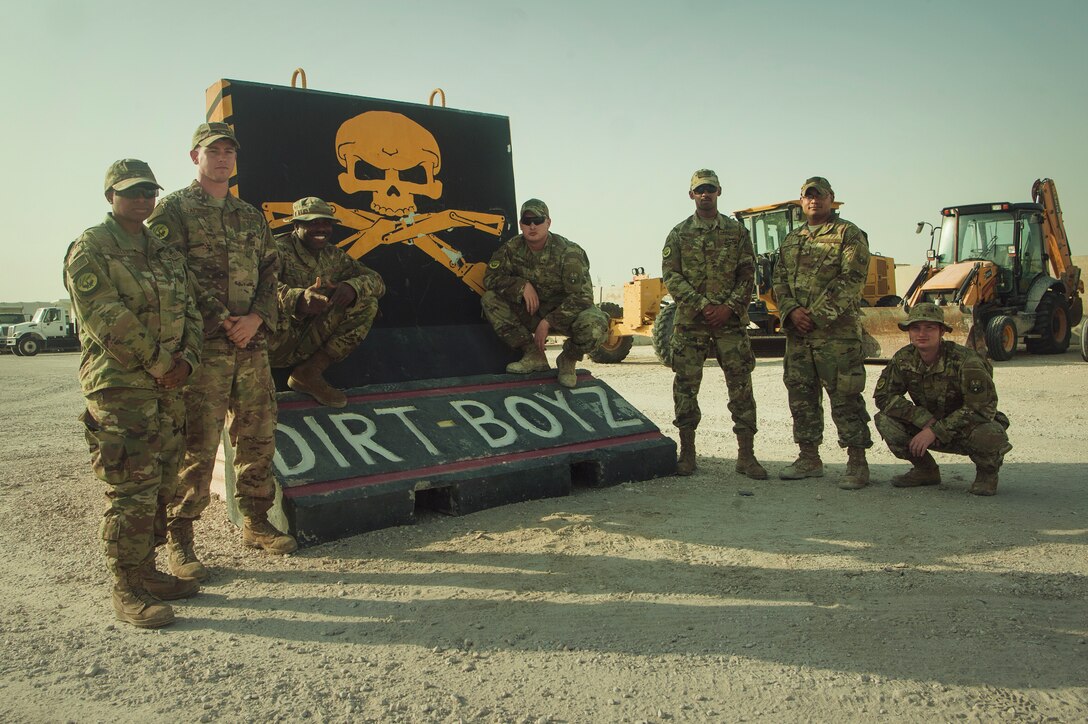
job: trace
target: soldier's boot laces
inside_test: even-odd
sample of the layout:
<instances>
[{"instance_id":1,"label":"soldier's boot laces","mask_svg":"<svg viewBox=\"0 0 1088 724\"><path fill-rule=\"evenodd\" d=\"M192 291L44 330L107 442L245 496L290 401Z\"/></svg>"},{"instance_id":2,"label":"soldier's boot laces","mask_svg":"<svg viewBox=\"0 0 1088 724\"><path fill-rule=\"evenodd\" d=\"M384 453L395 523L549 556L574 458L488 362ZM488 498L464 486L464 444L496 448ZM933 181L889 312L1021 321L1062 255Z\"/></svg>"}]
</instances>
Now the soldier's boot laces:
<instances>
[{"instance_id":1,"label":"soldier's boot laces","mask_svg":"<svg viewBox=\"0 0 1088 724\"><path fill-rule=\"evenodd\" d=\"M156 598L164 601L181 599L189 597L197 593L200 587L198 581L190 579L183 579L158 570L156 564L154 553L139 566L138 571L143 588Z\"/></svg>"},{"instance_id":2,"label":"soldier's boot laces","mask_svg":"<svg viewBox=\"0 0 1088 724\"><path fill-rule=\"evenodd\" d=\"M753 480L764 480L768 478L768 474L766 470L758 461L754 453L754 435L738 435L738 453L735 471Z\"/></svg>"},{"instance_id":3,"label":"soldier's boot laces","mask_svg":"<svg viewBox=\"0 0 1088 724\"><path fill-rule=\"evenodd\" d=\"M575 388L577 381L577 377L576 364L578 360L571 354L564 350L557 356L558 378L559 384L568 388Z\"/></svg>"},{"instance_id":4,"label":"soldier's boot laces","mask_svg":"<svg viewBox=\"0 0 1088 724\"><path fill-rule=\"evenodd\" d=\"M323 374L333 361L327 352L322 349L293 369L288 379L288 386L293 390L310 396L323 405L340 409L346 405L346 397L343 392L332 386L324 379Z\"/></svg>"},{"instance_id":5,"label":"soldier's boot laces","mask_svg":"<svg viewBox=\"0 0 1088 724\"><path fill-rule=\"evenodd\" d=\"M779 478L785 480L796 480L811 477L822 477L824 473L823 464L818 451L818 445L811 443L800 443L800 455L792 464L780 471Z\"/></svg>"},{"instance_id":6,"label":"soldier's boot laces","mask_svg":"<svg viewBox=\"0 0 1088 724\"><path fill-rule=\"evenodd\" d=\"M193 521L188 519L173 519L168 526L168 540L167 547L169 572L178 578L198 581L206 579L209 574L207 569L197 556L194 549Z\"/></svg>"},{"instance_id":7,"label":"soldier's boot laces","mask_svg":"<svg viewBox=\"0 0 1088 724\"><path fill-rule=\"evenodd\" d=\"M866 487L870 481L870 473L866 458L865 448L859 447L848 447L848 461L846 473L843 479L839 482L838 487L845 490L857 490Z\"/></svg>"},{"instance_id":8,"label":"soldier's boot laces","mask_svg":"<svg viewBox=\"0 0 1088 724\"><path fill-rule=\"evenodd\" d=\"M550 365L544 353L537 348L535 344L531 344L525 348L521 359L507 365L506 372L514 374L527 374L540 371L546 371L550 369Z\"/></svg>"},{"instance_id":9,"label":"soldier's boot laces","mask_svg":"<svg viewBox=\"0 0 1088 724\"><path fill-rule=\"evenodd\" d=\"M680 428L679 432L680 440L680 450L677 462L676 475L687 476L692 475L696 468L695 428Z\"/></svg>"},{"instance_id":10,"label":"soldier's boot laces","mask_svg":"<svg viewBox=\"0 0 1088 724\"><path fill-rule=\"evenodd\" d=\"M276 529L264 516L260 518L246 518L243 527L243 544L247 547L262 549L267 552L279 555L291 553L297 550L298 546L295 538Z\"/></svg>"},{"instance_id":11,"label":"soldier's boot laces","mask_svg":"<svg viewBox=\"0 0 1088 724\"><path fill-rule=\"evenodd\" d=\"M941 484L941 476L939 467L930 453L926 452L922 458L911 459L912 467L909 471L892 477L890 482L892 486L901 488L936 485Z\"/></svg>"},{"instance_id":12,"label":"soldier's boot laces","mask_svg":"<svg viewBox=\"0 0 1088 724\"><path fill-rule=\"evenodd\" d=\"M141 628L159 628L173 623L175 619L172 607L153 596L143 586L138 569L126 569L115 574L115 582L112 593L112 603L117 619Z\"/></svg>"},{"instance_id":13,"label":"soldier's boot laces","mask_svg":"<svg viewBox=\"0 0 1088 724\"><path fill-rule=\"evenodd\" d=\"M970 494L981 496L992 496L996 494L998 483L998 469L984 468L976 466L976 475L972 485L969 490Z\"/></svg>"}]
</instances>

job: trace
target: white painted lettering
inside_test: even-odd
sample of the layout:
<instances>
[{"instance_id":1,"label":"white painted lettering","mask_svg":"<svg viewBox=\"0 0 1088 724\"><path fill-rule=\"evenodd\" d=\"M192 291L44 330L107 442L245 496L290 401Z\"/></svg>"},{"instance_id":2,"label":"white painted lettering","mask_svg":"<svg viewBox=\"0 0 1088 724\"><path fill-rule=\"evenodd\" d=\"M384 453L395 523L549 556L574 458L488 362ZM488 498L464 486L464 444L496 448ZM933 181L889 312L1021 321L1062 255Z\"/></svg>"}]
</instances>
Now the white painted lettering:
<instances>
[{"instance_id":1,"label":"white painted lettering","mask_svg":"<svg viewBox=\"0 0 1088 724\"><path fill-rule=\"evenodd\" d=\"M364 416L354 413L340 413L328 416L346 441L350 443L366 464L371 465L376 464L370 450L391 462L399 462L403 459L373 440L374 433L378 430L373 422ZM346 423L350 420L362 422L366 428L360 432L351 432Z\"/></svg>"},{"instance_id":2,"label":"white painted lettering","mask_svg":"<svg viewBox=\"0 0 1088 724\"><path fill-rule=\"evenodd\" d=\"M288 477L302 474L312 469L316 463L315 455L306 441L300 433L292 428L282 423L278 423L276 427L277 431L282 433L293 443L301 458L299 463L292 467L287 464L280 452L280 447L277 443L273 458L274 464L282 476Z\"/></svg>"},{"instance_id":3,"label":"white painted lettering","mask_svg":"<svg viewBox=\"0 0 1088 724\"><path fill-rule=\"evenodd\" d=\"M571 417L586 431L593 432L594 428L574 411L561 390L556 390L554 399L541 392L534 393L534 396L551 405L565 412Z\"/></svg>"},{"instance_id":4,"label":"white painted lettering","mask_svg":"<svg viewBox=\"0 0 1088 724\"><path fill-rule=\"evenodd\" d=\"M405 407L374 409L373 413L380 415L392 414L402 421L405 426L420 442L428 452L434 456L439 455L439 450L419 428L408 418L407 413L417 411L417 408L413 406L403 406Z\"/></svg>"},{"instance_id":5,"label":"white painted lettering","mask_svg":"<svg viewBox=\"0 0 1088 724\"><path fill-rule=\"evenodd\" d=\"M335 446L325 431L312 416L305 416L304 420L307 426L322 443L339 466L343 468L349 467L348 461Z\"/></svg>"},{"instance_id":6,"label":"white painted lettering","mask_svg":"<svg viewBox=\"0 0 1088 724\"><path fill-rule=\"evenodd\" d=\"M459 400L450 402L451 406L471 425L490 447L495 448L505 447L513 443L517 438L514 428L507 423L496 418L493 411L485 404L472 400ZM502 435L497 437L490 434L488 426L496 427L503 431ZM480 414L473 416L467 409L474 408Z\"/></svg>"},{"instance_id":7,"label":"white painted lettering","mask_svg":"<svg viewBox=\"0 0 1088 724\"><path fill-rule=\"evenodd\" d=\"M505 408L517 424L526 430L534 434L547 439L559 437L563 431L562 425L557 418L539 404L530 399L518 396L512 396L505 399ZM535 411L546 419L550 427L546 429L539 427L521 413L519 407L527 407Z\"/></svg>"},{"instance_id":8,"label":"white painted lettering","mask_svg":"<svg viewBox=\"0 0 1088 724\"><path fill-rule=\"evenodd\" d=\"M614 417L609 400L603 388L597 387L582 387L571 390L573 394L585 394L596 395L600 402L602 410L602 415L609 426L614 429L641 425L642 421L637 418L630 418L623 420L618 420Z\"/></svg>"}]
</instances>

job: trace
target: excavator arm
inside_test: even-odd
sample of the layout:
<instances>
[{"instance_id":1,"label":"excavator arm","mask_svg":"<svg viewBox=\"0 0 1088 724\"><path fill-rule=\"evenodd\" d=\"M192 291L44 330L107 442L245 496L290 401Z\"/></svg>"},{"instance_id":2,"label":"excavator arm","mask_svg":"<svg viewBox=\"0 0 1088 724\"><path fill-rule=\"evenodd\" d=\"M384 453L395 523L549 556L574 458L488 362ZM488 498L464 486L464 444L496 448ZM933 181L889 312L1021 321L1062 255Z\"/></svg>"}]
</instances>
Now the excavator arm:
<instances>
[{"instance_id":1,"label":"excavator arm","mask_svg":"<svg viewBox=\"0 0 1088 724\"><path fill-rule=\"evenodd\" d=\"M1084 284L1081 278L1081 269L1072 263L1072 258L1055 183L1052 179L1048 178L1034 181L1031 191L1032 200L1043 205L1043 233L1048 255L1057 279L1063 283L1071 310L1082 310L1081 296L1084 291ZM1075 325L1080 319L1080 312L1076 311L1075 318L1070 320Z\"/></svg>"}]
</instances>

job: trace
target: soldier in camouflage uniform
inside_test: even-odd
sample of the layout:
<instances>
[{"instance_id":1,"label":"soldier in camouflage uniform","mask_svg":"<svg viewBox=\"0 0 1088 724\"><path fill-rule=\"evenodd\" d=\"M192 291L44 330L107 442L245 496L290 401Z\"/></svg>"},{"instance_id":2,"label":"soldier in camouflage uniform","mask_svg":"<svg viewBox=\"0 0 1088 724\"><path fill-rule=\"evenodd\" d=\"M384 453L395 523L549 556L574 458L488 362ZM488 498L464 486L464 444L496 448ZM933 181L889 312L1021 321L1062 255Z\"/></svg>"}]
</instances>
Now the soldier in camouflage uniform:
<instances>
[{"instance_id":1,"label":"soldier in camouflage uniform","mask_svg":"<svg viewBox=\"0 0 1088 724\"><path fill-rule=\"evenodd\" d=\"M148 221L151 233L184 253L199 286L198 303L203 318L205 339L202 365L186 389L186 448L176 497L168 512L170 570L179 577L203 580L209 573L197 557L193 546L193 523L209 505L211 475L227 418L236 476L235 498L244 516L243 544L278 554L289 553L298 548L294 539L271 526L266 515L275 498L275 483L271 469L275 446L276 405L265 336L277 326L276 282L277 254L269 228L258 210L229 193L229 180L234 170L239 146L232 129L227 123L203 123L194 133L190 158L197 167L197 178L190 186L164 197Z\"/></svg>"},{"instance_id":2,"label":"soldier in camouflage uniform","mask_svg":"<svg viewBox=\"0 0 1088 724\"><path fill-rule=\"evenodd\" d=\"M976 464L976 476L969 492L976 495L995 495L998 482L998 473L1006 453L1012 448L1007 436L1008 418L997 409L997 395L990 364L971 349L943 339L944 333L953 331L945 322L941 308L931 303L922 303L912 308L906 321L898 324L900 328L908 332L910 344L896 352L878 380L874 396L878 410L875 419L876 428L896 457L911 461L913 469L892 478L892 485L898 487L936 485L941 482L940 471L930 451L967 455Z\"/></svg>"},{"instance_id":3,"label":"soldier in camouflage uniform","mask_svg":"<svg viewBox=\"0 0 1088 724\"><path fill-rule=\"evenodd\" d=\"M269 343L269 357L272 368L296 365L287 381L290 389L313 396L321 404L339 408L346 405L346 396L324 380L323 373L332 364L344 359L367 336L378 310L378 300L384 295L385 287L380 275L329 242L335 221L334 209L320 198L307 196L293 204L293 231L276 237L279 261L278 282L278 328Z\"/></svg>"},{"instance_id":4,"label":"soldier in camouflage uniform","mask_svg":"<svg viewBox=\"0 0 1088 724\"><path fill-rule=\"evenodd\" d=\"M155 547L166 541L166 507L174 495L182 452L185 420L182 387L199 364L202 344L202 322L195 303L195 287L180 251L150 235L142 223L150 215L160 188L146 162L126 158L111 165L106 174L105 194L113 209L102 224L88 229L69 247L65 262L65 284L70 293L82 347L79 376L87 407L81 416L95 474L108 485L109 507L102 520L101 533L107 565L114 578L112 601L117 618L140 627L155 628L174 622L173 608L162 602L196 594L199 585L158 571L155 562Z\"/></svg>"},{"instance_id":5,"label":"soldier in camouflage uniform","mask_svg":"<svg viewBox=\"0 0 1088 724\"><path fill-rule=\"evenodd\" d=\"M572 389L576 384L576 363L599 346L608 336L609 316L594 304L588 257L578 245L549 231L551 221L547 205L538 199L531 199L522 204L520 216L521 233L506 242L493 254L484 278L483 311L498 335L509 346L523 351L523 357L507 366L507 373L522 374L551 369L544 352L547 336L554 334L568 335L557 361L559 383Z\"/></svg>"},{"instance_id":6,"label":"soldier in camouflage uniform","mask_svg":"<svg viewBox=\"0 0 1088 724\"><path fill-rule=\"evenodd\" d=\"M697 399L706 358L715 353L726 380L730 410L739 447L735 471L754 479L767 479L767 473L754 455L754 438L756 431L756 410L751 377L755 362L748 335L748 308L754 288L755 256L749 235L743 224L719 214L718 205L721 189L718 177L708 168L693 173L688 196L695 201L696 213L670 230L662 252L662 274L664 283L677 304L672 341L674 380L673 391L676 425L679 431L681 445L677 468L679 475L692 475L696 466L695 433L702 416Z\"/></svg>"},{"instance_id":7,"label":"soldier in camouflage uniform","mask_svg":"<svg viewBox=\"0 0 1088 724\"><path fill-rule=\"evenodd\" d=\"M865 452L872 444L868 414L862 394L865 384L864 358L859 304L870 258L867 237L857 226L839 217L834 210L834 192L825 177L811 177L802 184L800 201L807 223L789 234L780 247L773 274L773 286L787 342L784 363L784 378L793 420L794 438L801 450L798 459L780 472L780 478L788 480L823 476L823 464L819 454L824 424L821 387L827 391L840 446L848 450L848 468L838 487L852 491L869 485L869 472Z\"/></svg>"}]
</instances>

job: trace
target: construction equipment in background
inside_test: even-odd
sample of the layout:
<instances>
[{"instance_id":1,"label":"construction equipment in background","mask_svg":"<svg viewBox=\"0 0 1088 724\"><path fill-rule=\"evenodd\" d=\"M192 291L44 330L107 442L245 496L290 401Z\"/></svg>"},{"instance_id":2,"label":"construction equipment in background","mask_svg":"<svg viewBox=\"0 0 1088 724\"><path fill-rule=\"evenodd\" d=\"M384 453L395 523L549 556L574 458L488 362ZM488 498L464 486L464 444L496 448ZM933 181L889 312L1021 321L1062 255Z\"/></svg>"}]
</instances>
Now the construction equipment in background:
<instances>
[{"instance_id":1,"label":"construction equipment in background","mask_svg":"<svg viewBox=\"0 0 1088 724\"><path fill-rule=\"evenodd\" d=\"M736 211L733 216L749 230L756 257L756 285L749 308L750 327L749 332L753 350L758 355L783 355L785 342L772 285L772 276L778 249L788 233L805 222L798 199ZM676 305L667 300L668 293L660 277L648 277L642 267L633 269L632 281L625 283L622 308L608 301L599 305L612 319L609 337L600 349L589 355L595 362L619 363L628 355L635 335L651 337L656 354L663 363L671 366L671 340ZM862 307L897 307L902 301L896 292L893 258L873 253L862 297ZM879 346L869 340L866 347L869 356L875 356ZM835 201L836 209L843 204Z\"/></svg>"},{"instance_id":2,"label":"construction equipment in background","mask_svg":"<svg viewBox=\"0 0 1088 724\"><path fill-rule=\"evenodd\" d=\"M1072 328L1083 319L1083 283L1080 269L1073 264L1055 183L1050 179L1036 180L1031 189L1031 202L1016 203L1000 202L944 207L941 226L933 228L926 262L907 292L905 309L928 300L944 307L945 321L953 327L952 339L985 352L995 361L1009 360L1022 339L1029 354L1053 354L1065 352L1069 348ZM916 230L918 234L929 222L919 222Z\"/></svg>"},{"instance_id":3,"label":"construction equipment in background","mask_svg":"<svg viewBox=\"0 0 1088 724\"><path fill-rule=\"evenodd\" d=\"M36 310L30 321L13 324L7 327L5 338L0 342L6 350L17 356L32 357L43 351L75 351L80 349L78 329L70 310L62 307L43 307Z\"/></svg>"}]
</instances>

